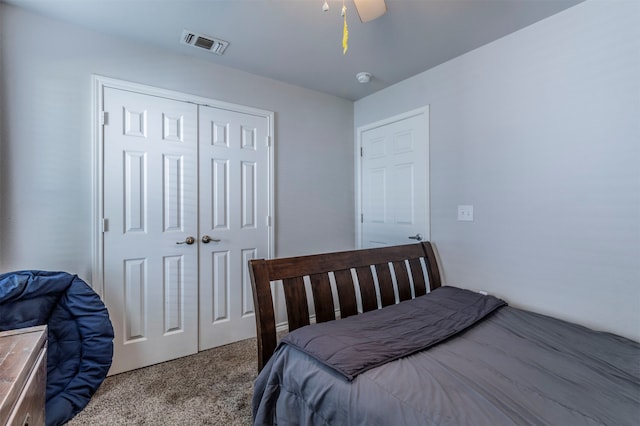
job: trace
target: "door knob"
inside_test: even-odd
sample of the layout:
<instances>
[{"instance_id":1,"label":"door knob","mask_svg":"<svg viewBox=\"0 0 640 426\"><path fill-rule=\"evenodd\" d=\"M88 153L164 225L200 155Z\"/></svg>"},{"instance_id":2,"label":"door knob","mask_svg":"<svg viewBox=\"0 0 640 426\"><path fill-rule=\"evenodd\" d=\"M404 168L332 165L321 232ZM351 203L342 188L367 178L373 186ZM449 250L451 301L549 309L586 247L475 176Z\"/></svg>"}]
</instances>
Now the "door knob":
<instances>
[{"instance_id":1,"label":"door knob","mask_svg":"<svg viewBox=\"0 0 640 426\"><path fill-rule=\"evenodd\" d=\"M192 236L187 236L189 237L186 237L185 241L180 242L176 242L176 244L185 244L190 245L194 244L195 240L196 239Z\"/></svg>"},{"instance_id":2,"label":"door knob","mask_svg":"<svg viewBox=\"0 0 640 426\"><path fill-rule=\"evenodd\" d=\"M204 235L201 240L202 242L206 244L210 242L219 242L221 241L220 239L216 239L209 237L211 236L205 235Z\"/></svg>"},{"instance_id":3,"label":"door knob","mask_svg":"<svg viewBox=\"0 0 640 426\"><path fill-rule=\"evenodd\" d=\"M407 238L419 241L423 240L422 239L422 237L420 233L418 233L414 236L410 236Z\"/></svg>"}]
</instances>

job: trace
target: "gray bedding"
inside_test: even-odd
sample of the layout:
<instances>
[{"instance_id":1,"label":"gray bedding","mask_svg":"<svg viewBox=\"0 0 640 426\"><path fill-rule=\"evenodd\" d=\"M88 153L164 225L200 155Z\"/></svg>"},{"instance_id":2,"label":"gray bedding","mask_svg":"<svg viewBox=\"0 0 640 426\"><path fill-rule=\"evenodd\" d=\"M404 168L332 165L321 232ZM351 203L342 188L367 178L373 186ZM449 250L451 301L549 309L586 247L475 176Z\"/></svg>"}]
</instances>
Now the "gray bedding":
<instances>
[{"instance_id":1,"label":"gray bedding","mask_svg":"<svg viewBox=\"0 0 640 426\"><path fill-rule=\"evenodd\" d=\"M256 380L253 404L255 425L493 425L640 425L640 344L611 334L598 332L557 319L505 306L456 336L430 348L368 370L350 381L340 373L290 345L281 345Z\"/></svg>"},{"instance_id":2,"label":"gray bedding","mask_svg":"<svg viewBox=\"0 0 640 426\"><path fill-rule=\"evenodd\" d=\"M439 288L428 295L360 315L352 316L340 321L332 321L301 328L285 336L281 344L293 346L342 374L349 380L367 370L432 346L456 334L474 324L506 303L498 298L459 288L449 286Z\"/></svg>"}]
</instances>

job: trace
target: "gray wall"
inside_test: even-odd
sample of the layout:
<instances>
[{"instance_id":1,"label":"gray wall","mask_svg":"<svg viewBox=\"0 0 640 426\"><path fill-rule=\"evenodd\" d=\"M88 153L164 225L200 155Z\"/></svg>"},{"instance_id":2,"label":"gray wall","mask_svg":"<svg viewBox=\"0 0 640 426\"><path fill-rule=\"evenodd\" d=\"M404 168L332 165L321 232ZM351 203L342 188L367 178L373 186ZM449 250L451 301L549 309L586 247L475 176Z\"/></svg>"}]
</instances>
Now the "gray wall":
<instances>
[{"instance_id":1,"label":"gray wall","mask_svg":"<svg viewBox=\"0 0 640 426\"><path fill-rule=\"evenodd\" d=\"M426 104L430 105L431 207L431 239L440 253L446 284L485 290L505 298L512 303L640 340L640 2L586 2L355 103L355 126L361 126ZM475 222L456 221L458 204L472 204L475 208Z\"/></svg>"},{"instance_id":2,"label":"gray wall","mask_svg":"<svg viewBox=\"0 0 640 426\"><path fill-rule=\"evenodd\" d=\"M276 111L276 253L281 256L353 247L353 125L361 126L429 103L430 113L432 234L447 284L488 290L515 304L640 339L640 31L638 3L589 1L355 103L307 90L91 32L0 4L0 272L25 268L60 269L91 277L91 73ZM457 204L474 204L475 222L456 222Z\"/></svg>"},{"instance_id":3,"label":"gray wall","mask_svg":"<svg viewBox=\"0 0 640 426\"><path fill-rule=\"evenodd\" d=\"M215 65L199 59L168 53L45 18L0 3L0 111L0 272L32 268L70 271L90 281L91 274L92 139L91 118L91 75L96 74L258 108L275 111L276 181L276 254L280 256L352 248L354 244L353 161L353 102Z\"/></svg>"}]
</instances>

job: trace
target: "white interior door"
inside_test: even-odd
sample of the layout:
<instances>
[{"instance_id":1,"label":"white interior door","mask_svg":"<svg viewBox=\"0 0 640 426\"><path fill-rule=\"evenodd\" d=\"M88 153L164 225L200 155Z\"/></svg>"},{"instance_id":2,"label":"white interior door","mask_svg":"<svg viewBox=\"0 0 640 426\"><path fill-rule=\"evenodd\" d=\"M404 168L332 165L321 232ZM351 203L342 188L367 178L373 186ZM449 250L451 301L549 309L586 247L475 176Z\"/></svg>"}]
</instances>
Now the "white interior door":
<instances>
[{"instance_id":1,"label":"white interior door","mask_svg":"<svg viewBox=\"0 0 640 426\"><path fill-rule=\"evenodd\" d=\"M422 240L428 240L430 236L429 222L428 109L425 108L358 129L361 149L360 168L360 233L359 246L364 248L413 243Z\"/></svg>"},{"instance_id":2,"label":"white interior door","mask_svg":"<svg viewBox=\"0 0 640 426\"><path fill-rule=\"evenodd\" d=\"M198 244L177 244L197 235L197 106L189 103L105 87L103 101L107 117L104 127L104 288L103 297L109 310L115 333L112 374L176 358L197 352L197 300L198 296L197 279Z\"/></svg>"},{"instance_id":3,"label":"white interior door","mask_svg":"<svg viewBox=\"0 0 640 426\"><path fill-rule=\"evenodd\" d=\"M223 109L201 106L199 125L200 151L199 155L200 173L200 230L201 238L210 238L209 243L200 243L200 351L250 337L256 334L252 294L247 262L252 258L269 257L269 166L268 121L266 117Z\"/></svg>"}]
</instances>

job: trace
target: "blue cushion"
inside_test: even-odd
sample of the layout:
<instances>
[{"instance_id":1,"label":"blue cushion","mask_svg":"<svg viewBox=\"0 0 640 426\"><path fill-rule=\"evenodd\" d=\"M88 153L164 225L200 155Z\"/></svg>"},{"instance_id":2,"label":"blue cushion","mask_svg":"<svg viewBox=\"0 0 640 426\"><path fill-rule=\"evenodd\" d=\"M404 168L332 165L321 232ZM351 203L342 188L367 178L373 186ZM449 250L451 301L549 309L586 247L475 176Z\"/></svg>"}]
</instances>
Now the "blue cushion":
<instances>
[{"instance_id":1,"label":"blue cushion","mask_svg":"<svg viewBox=\"0 0 640 426\"><path fill-rule=\"evenodd\" d=\"M0 331L46 324L48 329L47 380L45 413L47 426L64 424L84 408L103 381L111 365L113 354L113 329L106 307L93 289L77 276L62 272L40 271L33 270L12 272L0 275Z\"/></svg>"}]
</instances>

